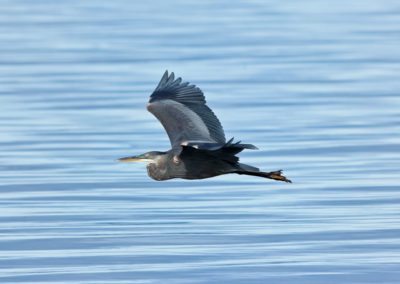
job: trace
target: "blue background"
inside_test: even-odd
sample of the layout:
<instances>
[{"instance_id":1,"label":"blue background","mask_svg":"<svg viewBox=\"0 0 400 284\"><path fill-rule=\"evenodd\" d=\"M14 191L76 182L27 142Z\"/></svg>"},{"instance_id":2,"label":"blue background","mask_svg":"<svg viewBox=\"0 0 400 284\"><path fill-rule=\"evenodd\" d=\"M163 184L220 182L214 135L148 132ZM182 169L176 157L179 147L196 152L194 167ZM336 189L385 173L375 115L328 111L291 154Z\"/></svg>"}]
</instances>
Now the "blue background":
<instances>
[{"instance_id":1,"label":"blue background","mask_svg":"<svg viewBox=\"0 0 400 284\"><path fill-rule=\"evenodd\" d=\"M399 1L126 1L18 1L0 1L0 283L299 283L309 284L350 283L399 283L400 275L400 96L400 5ZM241 160L267 171L283 169L294 184L286 184L258 178L229 175L206 180L156 182L148 178L143 164L119 164L115 160L120 157L169 148L169 141L160 124L145 108L148 98L166 69L203 88L209 105L221 119L227 136L257 145L261 150L243 152Z\"/></svg>"}]
</instances>

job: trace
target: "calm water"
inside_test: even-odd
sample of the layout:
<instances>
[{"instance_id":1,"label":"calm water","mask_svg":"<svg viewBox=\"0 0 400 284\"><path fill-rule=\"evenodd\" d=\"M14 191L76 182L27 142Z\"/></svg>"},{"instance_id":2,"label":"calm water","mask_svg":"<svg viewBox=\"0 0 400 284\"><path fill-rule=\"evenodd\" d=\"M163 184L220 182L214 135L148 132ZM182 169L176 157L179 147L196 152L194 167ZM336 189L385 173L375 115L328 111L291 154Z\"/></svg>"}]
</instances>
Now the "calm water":
<instances>
[{"instance_id":1,"label":"calm water","mask_svg":"<svg viewBox=\"0 0 400 284\"><path fill-rule=\"evenodd\" d=\"M400 283L400 6L399 1L342 1L321 1L158 1L0 1L0 283L305 283ZM116 158L147 151L168 149L169 143L161 125L145 109L145 103L166 68L201 87L224 126L227 135L257 145L261 150L242 153L242 161L269 170L283 169L294 184L285 184L251 177L225 176L207 180L156 182L148 178L144 165L115 163Z\"/></svg>"}]
</instances>

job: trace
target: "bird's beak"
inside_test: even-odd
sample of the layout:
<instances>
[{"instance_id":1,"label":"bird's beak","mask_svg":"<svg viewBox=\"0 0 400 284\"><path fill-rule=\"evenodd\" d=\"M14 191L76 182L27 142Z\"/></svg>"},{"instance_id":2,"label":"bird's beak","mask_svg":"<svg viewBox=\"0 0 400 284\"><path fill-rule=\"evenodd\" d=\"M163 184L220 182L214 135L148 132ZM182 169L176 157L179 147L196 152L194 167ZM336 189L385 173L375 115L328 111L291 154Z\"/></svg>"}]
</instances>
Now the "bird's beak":
<instances>
[{"instance_id":1,"label":"bird's beak","mask_svg":"<svg viewBox=\"0 0 400 284\"><path fill-rule=\"evenodd\" d=\"M130 156L132 157L127 157L119 158L118 161L121 162L148 162L152 160L144 158L143 158L140 156Z\"/></svg>"}]
</instances>

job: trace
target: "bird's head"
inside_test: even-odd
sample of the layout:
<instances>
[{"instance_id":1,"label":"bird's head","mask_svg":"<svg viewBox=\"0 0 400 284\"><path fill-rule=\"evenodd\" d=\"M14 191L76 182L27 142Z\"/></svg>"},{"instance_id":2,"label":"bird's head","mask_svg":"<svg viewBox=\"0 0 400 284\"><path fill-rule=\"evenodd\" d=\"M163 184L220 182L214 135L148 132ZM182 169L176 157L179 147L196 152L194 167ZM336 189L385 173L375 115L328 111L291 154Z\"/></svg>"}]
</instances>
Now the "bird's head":
<instances>
[{"instance_id":1,"label":"bird's head","mask_svg":"<svg viewBox=\"0 0 400 284\"><path fill-rule=\"evenodd\" d=\"M118 161L123 162L142 162L155 163L158 158L166 154L165 152L155 151L151 151L140 155L127 157L119 158Z\"/></svg>"}]
</instances>

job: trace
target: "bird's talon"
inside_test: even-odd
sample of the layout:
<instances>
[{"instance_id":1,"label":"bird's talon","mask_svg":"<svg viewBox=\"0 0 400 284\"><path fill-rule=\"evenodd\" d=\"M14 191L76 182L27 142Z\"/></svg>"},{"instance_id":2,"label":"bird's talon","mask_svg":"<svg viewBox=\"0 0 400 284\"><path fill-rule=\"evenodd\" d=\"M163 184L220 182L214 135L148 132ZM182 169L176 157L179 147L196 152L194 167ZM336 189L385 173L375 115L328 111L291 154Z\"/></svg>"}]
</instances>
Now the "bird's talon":
<instances>
[{"instance_id":1,"label":"bird's talon","mask_svg":"<svg viewBox=\"0 0 400 284\"><path fill-rule=\"evenodd\" d=\"M269 173L269 177L276 180L283 181L288 183L292 183L292 181L288 179L282 174L282 170L277 170L279 171L274 171Z\"/></svg>"}]
</instances>

